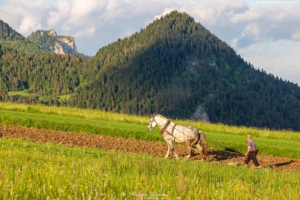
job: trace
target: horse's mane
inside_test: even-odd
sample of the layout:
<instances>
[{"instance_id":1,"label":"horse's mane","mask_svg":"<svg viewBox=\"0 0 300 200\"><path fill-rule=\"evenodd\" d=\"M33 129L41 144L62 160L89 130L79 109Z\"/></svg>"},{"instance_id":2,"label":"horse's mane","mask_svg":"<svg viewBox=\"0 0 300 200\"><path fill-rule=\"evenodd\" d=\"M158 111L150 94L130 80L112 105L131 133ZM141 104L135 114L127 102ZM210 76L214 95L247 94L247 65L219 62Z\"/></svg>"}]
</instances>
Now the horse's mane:
<instances>
[{"instance_id":1,"label":"horse's mane","mask_svg":"<svg viewBox=\"0 0 300 200\"><path fill-rule=\"evenodd\" d=\"M157 116L158 116L167 120L169 120L167 118L159 114L154 115Z\"/></svg>"}]
</instances>

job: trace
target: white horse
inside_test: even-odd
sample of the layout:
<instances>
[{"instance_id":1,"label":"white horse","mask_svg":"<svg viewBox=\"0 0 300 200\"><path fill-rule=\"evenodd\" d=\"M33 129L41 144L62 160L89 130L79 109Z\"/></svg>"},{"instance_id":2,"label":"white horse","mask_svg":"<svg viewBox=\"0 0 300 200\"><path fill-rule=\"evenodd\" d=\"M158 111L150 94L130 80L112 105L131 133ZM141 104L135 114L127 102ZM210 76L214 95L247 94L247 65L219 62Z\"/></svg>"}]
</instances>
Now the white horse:
<instances>
[{"instance_id":1,"label":"white horse","mask_svg":"<svg viewBox=\"0 0 300 200\"><path fill-rule=\"evenodd\" d=\"M149 131L151 131L157 126L158 126L168 146L168 150L166 155L165 158L168 158L170 153L170 148L177 160L179 157L176 153L173 146L172 142L184 143L184 141L187 145L190 151L186 158L187 159L191 157L192 155L192 145L196 144L196 145L202 154L207 155L207 143L206 138L204 132L197 130L195 127L178 125L170 121L166 118L164 116L160 115L156 114L158 115L153 115L153 116L150 121L148 128ZM199 144L202 143L202 146Z\"/></svg>"}]
</instances>

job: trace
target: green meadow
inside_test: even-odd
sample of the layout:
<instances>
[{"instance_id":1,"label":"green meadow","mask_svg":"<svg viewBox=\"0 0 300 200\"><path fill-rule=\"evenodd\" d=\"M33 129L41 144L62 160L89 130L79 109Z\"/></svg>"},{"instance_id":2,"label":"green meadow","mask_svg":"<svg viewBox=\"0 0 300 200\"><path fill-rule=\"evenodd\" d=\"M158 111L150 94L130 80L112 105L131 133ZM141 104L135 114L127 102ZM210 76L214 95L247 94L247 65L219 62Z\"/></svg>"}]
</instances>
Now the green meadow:
<instances>
[{"instance_id":1,"label":"green meadow","mask_svg":"<svg viewBox=\"0 0 300 200\"><path fill-rule=\"evenodd\" d=\"M26 92L29 90L22 90L20 91L12 91L8 92L8 95L17 96L32 96L30 95L37 96L35 95L39 96L38 95L37 93L30 93ZM70 97L70 95L62 95L58 96L54 96L59 99L60 102L63 99L69 99ZM50 97L52 96L47 96L47 95L45 96L41 96L40 95L39 100L45 100L49 98Z\"/></svg>"},{"instance_id":2,"label":"green meadow","mask_svg":"<svg viewBox=\"0 0 300 200\"><path fill-rule=\"evenodd\" d=\"M35 95L37 94L28 93L27 90L24 90L20 91L12 91L8 92L9 97L10 95L15 96L19 95L20 96L26 96Z\"/></svg>"},{"instance_id":3,"label":"green meadow","mask_svg":"<svg viewBox=\"0 0 300 200\"><path fill-rule=\"evenodd\" d=\"M128 138L158 142L164 142L158 128L151 132L146 129L150 118L111 113L107 113L100 111L96 111L82 110L70 108L63 108L40 106L29 106L18 104L10 104L0 103L0 124L14 125L47 129L102 135L106 136ZM276 133L267 138L265 135L255 134L253 138L256 143L261 155L269 155L294 158L300 158L300 142L298 137L299 133L293 132L273 131L269 130L269 134ZM240 132L236 131L231 134L227 132L216 131L215 127L220 125L206 123L186 121L182 121L174 120L179 124L188 125L192 125L196 127L200 130L204 130L208 141L208 145L225 151L225 147L213 141L215 140L233 148L241 152L245 152L247 143L245 137L247 133L245 127L241 127ZM248 128L250 133L253 130ZM246 132L243 135L242 130ZM288 136L281 136L285 134Z\"/></svg>"},{"instance_id":4,"label":"green meadow","mask_svg":"<svg viewBox=\"0 0 300 200\"><path fill-rule=\"evenodd\" d=\"M0 102L0 109L5 110L17 111L33 113L49 114L54 115L70 117L76 117L88 119L94 119L110 121L122 122L126 122L136 124L149 125L150 116L141 116L129 115L117 113L106 112L99 110L79 109L77 108L63 107L36 105L31 105L29 106L24 104L7 102ZM179 124L189 126L193 126L205 132L209 132L225 134L246 136L244 135L250 134L253 136L261 138L270 138L291 141L300 141L300 133L288 130L281 130L259 129L255 127L229 126L230 125L208 123L202 122L196 122L188 120L179 120L173 119L171 120Z\"/></svg>"},{"instance_id":5,"label":"green meadow","mask_svg":"<svg viewBox=\"0 0 300 200\"><path fill-rule=\"evenodd\" d=\"M297 199L300 195L300 173L275 171L271 169L262 170L217 164L213 164L191 160L187 161L183 160L177 161L173 159L164 159L145 155L129 154L77 147L73 148L49 143L43 144L35 143L20 139L0 139L0 199L127 199L226 199Z\"/></svg>"}]
</instances>

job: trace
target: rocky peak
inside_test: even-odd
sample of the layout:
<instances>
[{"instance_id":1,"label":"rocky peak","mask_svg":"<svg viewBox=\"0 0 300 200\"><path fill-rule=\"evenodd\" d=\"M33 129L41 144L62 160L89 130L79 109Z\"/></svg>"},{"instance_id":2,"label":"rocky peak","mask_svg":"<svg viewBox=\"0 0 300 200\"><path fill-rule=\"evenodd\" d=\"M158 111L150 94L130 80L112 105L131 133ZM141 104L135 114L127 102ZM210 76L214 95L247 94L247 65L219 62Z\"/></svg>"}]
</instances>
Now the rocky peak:
<instances>
[{"instance_id":1,"label":"rocky peak","mask_svg":"<svg viewBox=\"0 0 300 200\"><path fill-rule=\"evenodd\" d=\"M77 55L78 53L74 38L70 36L63 36L57 35L56 31L53 29L49 30L39 30L33 33L27 37L29 41L39 45L41 47L57 54L62 54Z\"/></svg>"},{"instance_id":2,"label":"rocky peak","mask_svg":"<svg viewBox=\"0 0 300 200\"><path fill-rule=\"evenodd\" d=\"M48 34L55 37L57 36L57 34L54 29L51 29Z\"/></svg>"},{"instance_id":3,"label":"rocky peak","mask_svg":"<svg viewBox=\"0 0 300 200\"><path fill-rule=\"evenodd\" d=\"M191 118L191 120L196 121L202 121L209 122L209 115L205 112L204 105L203 107L200 105L199 105L195 112L193 114Z\"/></svg>"},{"instance_id":4,"label":"rocky peak","mask_svg":"<svg viewBox=\"0 0 300 200\"><path fill-rule=\"evenodd\" d=\"M70 36L60 36L56 38L58 39L57 40L54 47L53 46L52 52L59 54L67 54L71 55L75 54L76 55L78 54L77 47L76 47L74 38Z\"/></svg>"}]
</instances>

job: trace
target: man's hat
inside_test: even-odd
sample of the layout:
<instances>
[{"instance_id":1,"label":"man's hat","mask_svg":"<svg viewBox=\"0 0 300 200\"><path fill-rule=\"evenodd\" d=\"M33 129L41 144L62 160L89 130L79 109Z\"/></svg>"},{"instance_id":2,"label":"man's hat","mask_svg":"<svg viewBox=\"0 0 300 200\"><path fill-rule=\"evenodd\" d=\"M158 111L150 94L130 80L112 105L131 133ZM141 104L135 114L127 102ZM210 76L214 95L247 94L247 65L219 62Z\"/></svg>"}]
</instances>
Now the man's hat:
<instances>
[{"instance_id":1,"label":"man's hat","mask_svg":"<svg viewBox=\"0 0 300 200\"><path fill-rule=\"evenodd\" d=\"M248 135L245 137L250 138L251 138L251 135Z\"/></svg>"}]
</instances>

